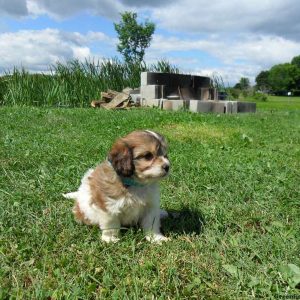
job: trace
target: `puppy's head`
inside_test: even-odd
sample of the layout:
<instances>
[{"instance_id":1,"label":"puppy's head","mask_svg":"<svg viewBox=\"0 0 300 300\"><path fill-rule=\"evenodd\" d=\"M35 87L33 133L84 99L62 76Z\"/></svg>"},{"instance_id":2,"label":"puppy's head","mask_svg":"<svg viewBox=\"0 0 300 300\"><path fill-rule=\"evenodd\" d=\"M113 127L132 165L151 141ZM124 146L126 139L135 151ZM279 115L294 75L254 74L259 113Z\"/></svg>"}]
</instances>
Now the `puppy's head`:
<instances>
[{"instance_id":1,"label":"puppy's head","mask_svg":"<svg viewBox=\"0 0 300 300\"><path fill-rule=\"evenodd\" d=\"M153 131L135 131L116 141L113 146L109 154L108 158L118 175L125 177L133 177L142 182L150 182L164 177L169 174L170 163L167 156L167 145L163 136Z\"/></svg>"}]
</instances>

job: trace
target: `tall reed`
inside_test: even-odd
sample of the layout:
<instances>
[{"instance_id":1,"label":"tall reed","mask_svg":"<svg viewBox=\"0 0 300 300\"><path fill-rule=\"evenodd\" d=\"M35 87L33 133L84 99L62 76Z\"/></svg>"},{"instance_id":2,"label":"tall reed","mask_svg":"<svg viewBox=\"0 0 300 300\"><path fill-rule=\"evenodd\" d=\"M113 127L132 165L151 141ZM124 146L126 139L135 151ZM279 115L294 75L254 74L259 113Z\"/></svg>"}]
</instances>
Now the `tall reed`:
<instances>
[{"instance_id":1,"label":"tall reed","mask_svg":"<svg viewBox=\"0 0 300 300\"><path fill-rule=\"evenodd\" d=\"M124 63L115 58L102 61L88 60L81 62L77 60L73 60L66 63L59 62L54 65L49 66L49 72L42 74L32 74L23 68L22 69L14 68L11 72L7 72L4 76L0 77L0 105L16 105L21 106L25 105L42 106L73 107L84 107L89 106L91 100L99 99L101 91L105 91L109 89L120 91L126 87L140 87L140 73L143 71L154 71L178 73L180 71L168 62L163 60L149 66L143 63L138 65Z\"/></svg>"}]
</instances>

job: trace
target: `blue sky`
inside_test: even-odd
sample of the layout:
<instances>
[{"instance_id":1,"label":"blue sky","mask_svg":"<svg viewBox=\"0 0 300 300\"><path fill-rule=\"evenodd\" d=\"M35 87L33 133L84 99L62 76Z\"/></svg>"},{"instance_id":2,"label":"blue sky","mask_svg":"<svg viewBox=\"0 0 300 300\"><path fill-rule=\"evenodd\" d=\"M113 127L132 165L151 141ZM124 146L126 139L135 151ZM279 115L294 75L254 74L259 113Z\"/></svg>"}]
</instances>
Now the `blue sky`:
<instances>
[{"instance_id":1,"label":"blue sky","mask_svg":"<svg viewBox=\"0 0 300 300\"><path fill-rule=\"evenodd\" d=\"M275 64L288 62L295 56L300 54L300 19L298 15L300 8L300 1L296 0L217 0L206 1L200 0L175 0L171 1L161 0L71 0L0 0L0 73L16 66L22 66L33 72L47 72L49 66L57 61L65 62L74 58L82 60L86 58L104 59L119 56L116 50L117 39L113 24L119 20L119 11L136 11L142 22L148 18L156 24L156 30L150 48L146 51L145 62L152 63L163 58L176 65L184 72L211 76L215 74L222 76L225 82L232 84L236 83L240 77L248 77L253 82L256 75L262 70L268 69Z\"/></svg>"}]
</instances>

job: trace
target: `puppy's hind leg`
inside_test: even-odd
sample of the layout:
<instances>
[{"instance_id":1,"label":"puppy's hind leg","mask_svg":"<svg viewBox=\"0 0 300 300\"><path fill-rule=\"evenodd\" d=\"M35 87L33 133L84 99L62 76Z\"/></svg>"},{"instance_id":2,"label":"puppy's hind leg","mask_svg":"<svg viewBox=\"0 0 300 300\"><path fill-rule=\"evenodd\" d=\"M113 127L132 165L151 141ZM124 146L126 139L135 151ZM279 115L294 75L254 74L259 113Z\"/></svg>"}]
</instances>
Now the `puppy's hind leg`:
<instances>
[{"instance_id":1,"label":"puppy's hind leg","mask_svg":"<svg viewBox=\"0 0 300 300\"><path fill-rule=\"evenodd\" d=\"M68 193L62 194L64 198L65 197L67 199L71 199L76 200L78 196L78 192L72 192Z\"/></svg>"}]
</instances>

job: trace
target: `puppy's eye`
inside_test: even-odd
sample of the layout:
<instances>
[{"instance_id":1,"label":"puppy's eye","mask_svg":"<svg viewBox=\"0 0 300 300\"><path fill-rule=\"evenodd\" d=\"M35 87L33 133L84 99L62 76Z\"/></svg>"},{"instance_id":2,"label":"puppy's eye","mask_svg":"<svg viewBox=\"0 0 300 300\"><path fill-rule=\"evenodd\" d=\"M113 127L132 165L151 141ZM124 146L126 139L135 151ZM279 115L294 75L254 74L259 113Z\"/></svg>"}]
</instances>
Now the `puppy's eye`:
<instances>
[{"instance_id":1,"label":"puppy's eye","mask_svg":"<svg viewBox=\"0 0 300 300\"><path fill-rule=\"evenodd\" d=\"M153 154L151 152L147 152L144 156L144 159L148 160L152 160L153 158Z\"/></svg>"}]
</instances>

